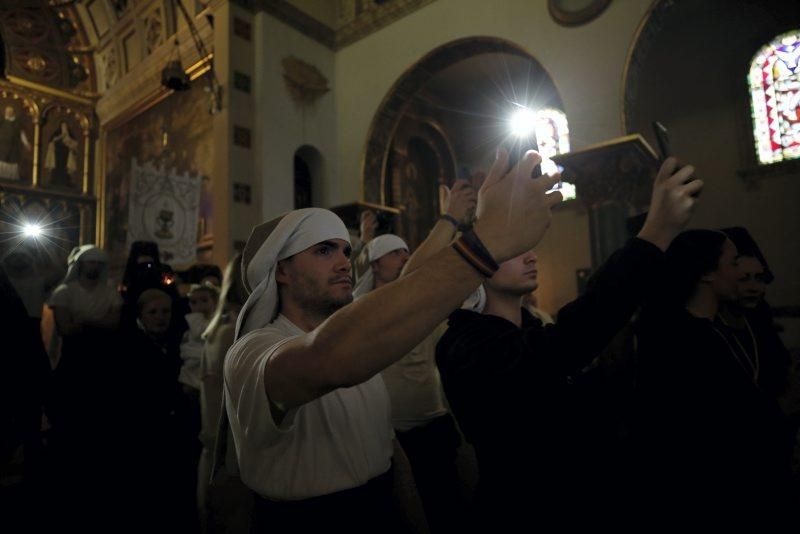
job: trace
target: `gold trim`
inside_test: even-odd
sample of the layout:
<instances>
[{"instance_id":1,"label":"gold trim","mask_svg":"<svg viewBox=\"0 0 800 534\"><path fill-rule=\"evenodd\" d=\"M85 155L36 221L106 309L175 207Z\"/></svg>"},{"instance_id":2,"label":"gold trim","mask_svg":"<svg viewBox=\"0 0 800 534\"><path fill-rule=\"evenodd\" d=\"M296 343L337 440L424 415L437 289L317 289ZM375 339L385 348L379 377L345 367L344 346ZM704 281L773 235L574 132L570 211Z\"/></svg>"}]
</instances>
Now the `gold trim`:
<instances>
[{"instance_id":1,"label":"gold trim","mask_svg":"<svg viewBox=\"0 0 800 534\"><path fill-rule=\"evenodd\" d=\"M31 186L19 184L13 184L4 182L0 184L0 189L7 190L18 193L31 194L35 196L54 197L58 197L62 199L67 199L74 200L89 204L97 200L95 198L86 196L80 193L72 193L64 191L54 190L39 188L35 188Z\"/></svg>"},{"instance_id":2,"label":"gold trim","mask_svg":"<svg viewBox=\"0 0 800 534\"><path fill-rule=\"evenodd\" d=\"M340 26L334 28L316 18L287 0L256 0L254 9L266 13L333 51L338 51L412 14L437 0L402 0L375 7L371 10Z\"/></svg>"},{"instance_id":3,"label":"gold trim","mask_svg":"<svg viewBox=\"0 0 800 534\"><path fill-rule=\"evenodd\" d=\"M625 97L630 66L633 55L643 31L653 14L660 0L652 0L651 4L639 24L635 32L627 53L624 65L621 82L620 91L620 127L623 134L627 134L626 120Z\"/></svg>"},{"instance_id":4,"label":"gold trim","mask_svg":"<svg viewBox=\"0 0 800 534\"><path fill-rule=\"evenodd\" d=\"M41 132L40 122L41 118L35 121L34 130L33 162L32 175L32 186L35 187L39 184L39 174L40 170L39 165L39 147Z\"/></svg>"},{"instance_id":5,"label":"gold trim","mask_svg":"<svg viewBox=\"0 0 800 534\"><path fill-rule=\"evenodd\" d=\"M598 143L573 151L568 152L554 156L553 159L556 163L559 157L573 156L579 154L590 152L610 146L621 145L627 142L634 141L638 141L645 150L656 160L660 160L660 158L655 151L640 134L636 133L637 134L631 134Z\"/></svg>"},{"instance_id":6,"label":"gold trim","mask_svg":"<svg viewBox=\"0 0 800 534\"><path fill-rule=\"evenodd\" d=\"M95 226L95 241L100 248L105 249L106 245L105 218L106 199L105 194L105 176L106 166L105 162L108 130L104 129L100 137L99 144L100 159L99 168L99 175L95 177L94 189L97 200L97 208L95 214L96 223Z\"/></svg>"},{"instance_id":7,"label":"gold trim","mask_svg":"<svg viewBox=\"0 0 800 534\"><path fill-rule=\"evenodd\" d=\"M6 79L13 84L27 89L34 90L52 96L61 98L85 105L93 106L99 97L99 95L81 96L65 91L43 85L10 75Z\"/></svg>"},{"instance_id":8,"label":"gold trim","mask_svg":"<svg viewBox=\"0 0 800 534\"><path fill-rule=\"evenodd\" d=\"M432 49L402 71L386 93L373 114L362 149L360 165L361 186L359 198L363 201L365 197L365 186L366 178L365 174L367 150L374 133L376 124L376 119L383 111L389 101L407 76L424 61L442 49L464 44L474 40L488 41L505 45L520 52L539 65L551 81L561 104L565 115L568 115L562 96L562 92L556 79L544 64L526 48L512 41L494 36L472 36L457 39L441 44ZM385 168L391 146L391 142L399 125L399 120L392 127L381 163L380 189L380 201L385 204ZM410 98L404 104L398 115L402 115L409 104ZM432 74L431 79L439 72Z\"/></svg>"},{"instance_id":9,"label":"gold trim","mask_svg":"<svg viewBox=\"0 0 800 534\"><path fill-rule=\"evenodd\" d=\"M89 191L89 175L90 153L90 140L88 131L84 133L84 141L85 145L84 156L84 167L83 180L82 191L84 195L88 195Z\"/></svg>"}]
</instances>

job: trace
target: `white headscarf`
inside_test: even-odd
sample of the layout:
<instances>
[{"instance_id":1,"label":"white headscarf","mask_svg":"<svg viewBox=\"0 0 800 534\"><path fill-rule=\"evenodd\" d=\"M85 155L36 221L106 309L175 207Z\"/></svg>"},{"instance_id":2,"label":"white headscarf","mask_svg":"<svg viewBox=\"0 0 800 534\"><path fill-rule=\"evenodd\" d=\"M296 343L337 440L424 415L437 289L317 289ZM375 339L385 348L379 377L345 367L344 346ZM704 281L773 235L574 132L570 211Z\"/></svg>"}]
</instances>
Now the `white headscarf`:
<instances>
[{"instance_id":1,"label":"white headscarf","mask_svg":"<svg viewBox=\"0 0 800 534\"><path fill-rule=\"evenodd\" d=\"M108 256L104 251L93 244L88 244L73 248L69 255L67 260L68 266L67 273L62 283L67 283L78 278L79 270L79 262L86 261L98 261L108 265ZM107 276L107 269L104 269L101 277Z\"/></svg>"},{"instance_id":2,"label":"white headscarf","mask_svg":"<svg viewBox=\"0 0 800 534\"><path fill-rule=\"evenodd\" d=\"M236 339L252 331L264 327L274 319L278 310L278 290L275 274L278 262L303 251L314 245L327 240L340 239L350 242L349 232L340 218L331 211L319 208L305 208L290 212L283 217L242 271L247 286L253 289L238 317L236 328Z\"/></svg>"},{"instance_id":3,"label":"white headscarf","mask_svg":"<svg viewBox=\"0 0 800 534\"><path fill-rule=\"evenodd\" d=\"M367 259L370 264L389 253L399 249L409 250L408 246L403 239L396 235L392 234L384 234L372 239L366 246ZM355 299L368 293L374 289L374 275L370 266L361 277L355 287L353 293Z\"/></svg>"}]
</instances>

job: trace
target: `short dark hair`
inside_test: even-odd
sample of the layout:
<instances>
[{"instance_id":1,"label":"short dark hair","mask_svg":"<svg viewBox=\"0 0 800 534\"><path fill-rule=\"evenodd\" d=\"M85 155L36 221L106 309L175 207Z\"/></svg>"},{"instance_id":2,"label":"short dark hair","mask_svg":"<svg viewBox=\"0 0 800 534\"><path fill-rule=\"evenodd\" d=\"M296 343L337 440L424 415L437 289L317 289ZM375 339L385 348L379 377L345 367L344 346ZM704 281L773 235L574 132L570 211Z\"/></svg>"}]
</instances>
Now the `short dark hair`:
<instances>
[{"instance_id":1,"label":"short dark hair","mask_svg":"<svg viewBox=\"0 0 800 534\"><path fill-rule=\"evenodd\" d=\"M717 270L724 243L728 238L724 233L717 231L700 229L684 231L675 238L667 250L666 254L670 293L670 298L678 300L681 305L685 304L691 296L703 276Z\"/></svg>"},{"instance_id":2,"label":"short dark hair","mask_svg":"<svg viewBox=\"0 0 800 534\"><path fill-rule=\"evenodd\" d=\"M736 245L739 256L754 257L760 262L764 269L764 280L768 285L774 281L774 275L770 268L768 263L757 243L746 228L740 227L731 227L720 230Z\"/></svg>"}]
</instances>

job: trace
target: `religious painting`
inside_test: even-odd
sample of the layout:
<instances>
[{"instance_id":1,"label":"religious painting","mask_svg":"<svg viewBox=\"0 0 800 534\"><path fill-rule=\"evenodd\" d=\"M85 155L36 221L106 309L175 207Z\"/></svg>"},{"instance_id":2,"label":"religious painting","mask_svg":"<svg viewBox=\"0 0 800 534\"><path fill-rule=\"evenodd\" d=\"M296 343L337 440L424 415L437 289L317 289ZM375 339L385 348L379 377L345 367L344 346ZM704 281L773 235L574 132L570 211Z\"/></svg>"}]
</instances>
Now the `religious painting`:
<instances>
[{"instance_id":1,"label":"religious painting","mask_svg":"<svg viewBox=\"0 0 800 534\"><path fill-rule=\"evenodd\" d=\"M181 203L176 210L174 188L194 184L198 187L197 211L193 221L181 220L182 235L195 235L198 242L208 243L212 239L210 234L213 223L213 203L210 177L213 169L212 118L208 111L208 96L204 89L204 80L199 78L193 81L188 91L171 93L156 100L134 108L109 124L104 133L103 159L105 192L103 201L105 205L104 233L106 245L114 270L124 266L130 244L141 228L149 228L153 241L166 240L173 244L165 247L162 261L178 265L191 262L191 254L177 254L173 246L178 215L185 218L189 208ZM142 183L142 169L161 179L157 180L162 188L155 196L143 195L149 207L133 209L133 204L143 199L136 197L137 191L145 193L136 183Z\"/></svg>"},{"instance_id":2,"label":"religious painting","mask_svg":"<svg viewBox=\"0 0 800 534\"><path fill-rule=\"evenodd\" d=\"M43 122L41 128L40 172L41 184L48 188L66 190L83 191L84 185L88 186L84 179L84 153L86 149L86 137L88 133L88 119L66 107L56 106L46 110L43 114Z\"/></svg>"},{"instance_id":3,"label":"religious painting","mask_svg":"<svg viewBox=\"0 0 800 534\"><path fill-rule=\"evenodd\" d=\"M0 89L0 180L9 181L21 184L31 184L33 176L34 134L35 128L33 117L34 110L33 103L10 91Z\"/></svg>"}]
</instances>

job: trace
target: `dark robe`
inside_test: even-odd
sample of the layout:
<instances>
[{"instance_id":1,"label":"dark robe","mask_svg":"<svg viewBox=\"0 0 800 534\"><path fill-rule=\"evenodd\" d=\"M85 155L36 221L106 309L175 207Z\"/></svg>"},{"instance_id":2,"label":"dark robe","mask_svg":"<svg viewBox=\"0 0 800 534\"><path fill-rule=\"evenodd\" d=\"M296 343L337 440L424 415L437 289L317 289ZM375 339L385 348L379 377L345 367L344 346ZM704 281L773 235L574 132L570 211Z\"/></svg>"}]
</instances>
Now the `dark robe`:
<instances>
[{"instance_id":1,"label":"dark robe","mask_svg":"<svg viewBox=\"0 0 800 534\"><path fill-rule=\"evenodd\" d=\"M17 120L10 121L6 119L0 119L0 161L11 164L18 164L21 159L22 146L20 122Z\"/></svg>"},{"instance_id":2,"label":"dark robe","mask_svg":"<svg viewBox=\"0 0 800 534\"><path fill-rule=\"evenodd\" d=\"M71 178L68 171L68 162L71 149L59 138L51 141L54 152L54 161L55 165L51 171L50 176L52 185L67 186L71 186Z\"/></svg>"},{"instance_id":3,"label":"dark robe","mask_svg":"<svg viewBox=\"0 0 800 534\"><path fill-rule=\"evenodd\" d=\"M643 311L639 332L639 398L637 404L640 414L637 430L638 495L647 497L639 504L650 517L667 517L676 522L687 519L730 524L757 518L779 524L790 506L790 458L793 440L788 422L771 393L758 384L746 345L738 342L733 331L720 322L696 318L683 309L663 309Z\"/></svg>"},{"instance_id":4,"label":"dark robe","mask_svg":"<svg viewBox=\"0 0 800 534\"><path fill-rule=\"evenodd\" d=\"M506 527L529 527L546 519L562 521L563 526L573 523L580 514L587 522L602 512L602 492L610 493L610 482L604 479L607 459L590 439L593 416L591 398L586 399L580 386L580 371L608 345L617 332L624 327L645 296L649 286L660 279L665 254L655 246L640 239L633 239L610 258L592 278L585 294L559 311L557 324L544 326L524 310L522 328L502 318L460 310L451 315L448 329L437 347L437 361L447 398L465 436L475 447L480 472L479 495L484 527L502 531Z\"/></svg>"}]
</instances>

